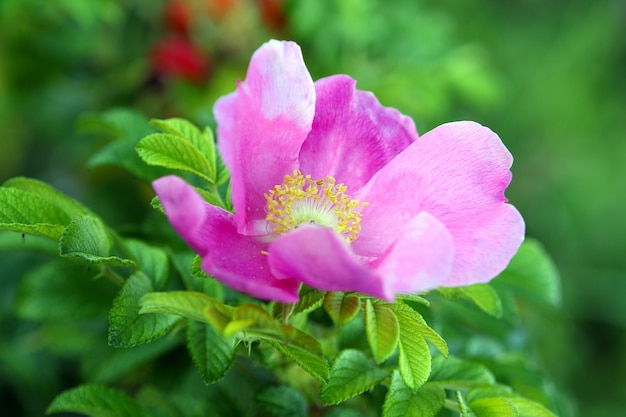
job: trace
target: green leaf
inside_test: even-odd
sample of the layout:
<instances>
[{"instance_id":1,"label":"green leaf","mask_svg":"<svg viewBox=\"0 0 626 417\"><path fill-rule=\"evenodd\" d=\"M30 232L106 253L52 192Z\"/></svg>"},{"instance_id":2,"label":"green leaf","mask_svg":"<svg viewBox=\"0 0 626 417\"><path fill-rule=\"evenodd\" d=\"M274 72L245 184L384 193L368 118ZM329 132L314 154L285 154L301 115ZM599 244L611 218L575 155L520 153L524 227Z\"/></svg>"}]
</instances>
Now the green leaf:
<instances>
[{"instance_id":1,"label":"green leaf","mask_svg":"<svg viewBox=\"0 0 626 417\"><path fill-rule=\"evenodd\" d=\"M48 321L69 320L74 321L91 317L106 317L115 293L115 287L106 280L93 280L94 273L82 265L56 260L36 267L28 271L20 280L15 305L18 316L27 320Z\"/></svg>"},{"instance_id":2,"label":"green leaf","mask_svg":"<svg viewBox=\"0 0 626 417\"><path fill-rule=\"evenodd\" d=\"M558 417L550 411L540 404L530 400L524 398L514 397L508 399L517 409L520 417Z\"/></svg>"},{"instance_id":3,"label":"green leaf","mask_svg":"<svg viewBox=\"0 0 626 417\"><path fill-rule=\"evenodd\" d=\"M114 256L110 256L112 244L110 240L109 235L102 221L95 217L89 216L81 216L73 219L65 229L59 240L59 250L61 256L80 258L92 263L104 263L117 266L133 266L136 264L132 260L124 259Z\"/></svg>"},{"instance_id":4,"label":"green leaf","mask_svg":"<svg viewBox=\"0 0 626 417\"><path fill-rule=\"evenodd\" d=\"M437 333L428 326L422 316L410 307L401 303L397 303L390 306L394 311L398 320L400 328L399 345L399 369L405 383L415 391L425 382L429 375L431 370L431 356L426 340L430 342L444 355L448 354L447 344Z\"/></svg>"},{"instance_id":5,"label":"green leaf","mask_svg":"<svg viewBox=\"0 0 626 417\"><path fill-rule=\"evenodd\" d=\"M187 291L173 291L171 292L153 292L145 294L142 298L140 304L139 314L154 313L174 314L191 319L204 322L209 322L205 315L204 310L211 307L216 308L220 311L226 310L226 306L217 300L202 293Z\"/></svg>"},{"instance_id":6,"label":"green leaf","mask_svg":"<svg viewBox=\"0 0 626 417\"><path fill-rule=\"evenodd\" d=\"M446 396L445 392L442 388L426 383L419 390L415 391L406 386L399 372L395 371L392 376L391 384L383 405L382 417L434 417L439 411L443 407Z\"/></svg>"},{"instance_id":7,"label":"green leaf","mask_svg":"<svg viewBox=\"0 0 626 417\"><path fill-rule=\"evenodd\" d=\"M327 360L323 356L321 345L316 339L305 333L290 326L287 326L283 328L287 337L284 342L279 341L267 340L271 345L298 364L302 368L315 378L322 381L327 381L329 374L329 368Z\"/></svg>"},{"instance_id":8,"label":"green leaf","mask_svg":"<svg viewBox=\"0 0 626 417\"><path fill-rule=\"evenodd\" d=\"M214 163L216 158L215 141L211 130L207 128L201 133L197 127L187 120L180 118L171 118L163 120L153 119L150 123L165 133L167 133L181 137L186 139L202 152L202 153L210 163Z\"/></svg>"},{"instance_id":9,"label":"green leaf","mask_svg":"<svg viewBox=\"0 0 626 417\"><path fill-rule=\"evenodd\" d=\"M82 215L93 214L90 210L77 201L67 196L46 183L38 180L24 177L16 177L8 180L3 184L3 187L18 189L40 197L55 206L67 215L70 219L77 216Z\"/></svg>"},{"instance_id":10,"label":"green leaf","mask_svg":"<svg viewBox=\"0 0 626 417\"><path fill-rule=\"evenodd\" d=\"M355 350L344 350L336 359L331 369L328 382L323 384L321 390L321 395L322 403L327 406L339 403L347 399L358 395L373 387L388 376L388 372L375 366L361 351Z\"/></svg>"},{"instance_id":11,"label":"green leaf","mask_svg":"<svg viewBox=\"0 0 626 417\"><path fill-rule=\"evenodd\" d=\"M190 272L192 276L205 279L206 278L212 278L201 268L202 262L202 258L198 255L194 255L193 260L191 264Z\"/></svg>"},{"instance_id":12,"label":"green leaf","mask_svg":"<svg viewBox=\"0 0 626 417\"><path fill-rule=\"evenodd\" d=\"M341 292L328 292L325 296L323 304L324 308L334 322L338 325L342 325L354 319L360 310L360 299L358 296Z\"/></svg>"},{"instance_id":13,"label":"green leaf","mask_svg":"<svg viewBox=\"0 0 626 417\"><path fill-rule=\"evenodd\" d=\"M157 247L149 245L142 241L133 239L127 239L123 241L125 247L130 253L136 262L139 269L143 271L146 275L152 279L155 290L162 290L166 285L169 275L169 266L168 257L165 251Z\"/></svg>"},{"instance_id":14,"label":"green leaf","mask_svg":"<svg viewBox=\"0 0 626 417\"><path fill-rule=\"evenodd\" d=\"M399 338L399 324L393 310L389 308L387 304L375 303L368 299L365 303L365 325L369 344L376 362L379 363L385 360L395 351Z\"/></svg>"},{"instance_id":15,"label":"green leaf","mask_svg":"<svg viewBox=\"0 0 626 417\"><path fill-rule=\"evenodd\" d=\"M146 119L135 111L126 109L113 109L99 115L84 117L80 123L82 127L92 131L97 130L114 139L92 156L87 163L88 168L106 165L118 166L125 169L137 177L146 181L151 181L166 174L166 170L146 165L139 157L135 151L135 145L144 137L155 132Z\"/></svg>"},{"instance_id":16,"label":"green leaf","mask_svg":"<svg viewBox=\"0 0 626 417\"><path fill-rule=\"evenodd\" d=\"M493 397L491 398L483 398L473 401L468 404L474 414L478 417L519 417L520 415L517 408L509 398L499 397Z\"/></svg>"},{"instance_id":17,"label":"green leaf","mask_svg":"<svg viewBox=\"0 0 626 417\"><path fill-rule=\"evenodd\" d=\"M205 323L191 320L188 324L187 333L187 346L191 357L196 367L199 371L206 385L210 384L218 380L223 377L233 364L236 351L233 339L224 339L209 325Z\"/></svg>"},{"instance_id":18,"label":"green leaf","mask_svg":"<svg viewBox=\"0 0 626 417\"><path fill-rule=\"evenodd\" d=\"M260 406L271 415L277 417L306 417L308 414L308 403L301 393L296 389L288 385L280 385L276 386L270 386L263 389L256 395L256 399Z\"/></svg>"},{"instance_id":19,"label":"green leaf","mask_svg":"<svg viewBox=\"0 0 626 417\"><path fill-rule=\"evenodd\" d=\"M496 291L488 284L475 284L457 288L461 295L471 300L483 311L490 315L498 318L502 316L502 303Z\"/></svg>"},{"instance_id":20,"label":"green leaf","mask_svg":"<svg viewBox=\"0 0 626 417\"><path fill-rule=\"evenodd\" d=\"M464 389L473 388L482 385L490 385L495 383L495 379L492 373L486 367L459 359L451 356L447 358L440 356L435 356L432 362L432 372L430 382L450 389Z\"/></svg>"},{"instance_id":21,"label":"green leaf","mask_svg":"<svg viewBox=\"0 0 626 417\"><path fill-rule=\"evenodd\" d=\"M530 239L527 239L522 245L504 272L501 273L494 281L494 283L510 286L517 293L523 294L527 298L535 302L538 300L553 306L558 306L561 301L560 279L556 267L539 242Z\"/></svg>"},{"instance_id":22,"label":"green leaf","mask_svg":"<svg viewBox=\"0 0 626 417\"><path fill-rule=\"evenodd\" d=\"M38 195L30 193L21 189L0 187L0 229L25 233L57 240L61 237L66 225L70 222L71 218L67 213L46 199Z\"/></svg>"},{"instance_id":23,"label":"green leaf","mask_svg":"<svg viewBox=\"0 0 626 417\"><path fill-rule=\"evenodd\" d=\"M299 291L299 301L294 304L292 312L293 315L301 313L305 313L310 311L318 307L322 304L326 292L306 286L307 285L302 285Z\"/></svg>"},{"instance_id":24,"label":"green leaf","mask_svg":"<svg viewBox=\"0 0 626 417\"><path fill-rule=\"evenodd\" d=\"M127 279L114 301L109 317L109 344L116 347L132 347L136 345L149 342L160 337L170 330L180 320L179 316L163 314L140 314L140 302L143 296L153 290L152 282L144 273L137 271Z\"/></svg>"},{"instance_id":25,"label":"green leaf","mask_svg":"<svg viewBox=\"0 0 626 417\"><path fill-rule=\"evenodd\" d=\"M215 167L207 159L205 155L186 138L169 134L156 133L146 137L139 142L136 146L136 150L141 159L149 165L188 172L196 175L209 184L214 186Z\"/></svg>"},{"instance_id":26,"label":"green leaf","mask_svg":"<svg viewBox=\"0 0 626 417\"><path fill-rule=\"evenodd\" d=\"M502 303L496 291L489 284L474 284L470 286L451 288L438 288L437 292L446 298L451 299L455 299L461 297L469 300L484 312L497 318L502 317Z\"/></svg>"},{"instance_id":27,"label":"green leaf","mask_svg":"<svg viewBox=\"0 0 626 417\"><path fill-rule=\"evenodd\" d=\"M404 317L398 315L398 319L400 326L399 349L399 367L400 373L406 385L415 390L421 387L428 378L431 370L431 358L430 351L426 342L419 332L412 325L407 323Z\"/></svg>"},{"instance_id":28,"label":"green leaf","mask_svg":"<svg viewBox=\"0 0 626 417\"><path fill-rule=\"evenodd\" d=\"M46 411L46 414L65 412L71 412L85 414L92 417L147 417L148 415L146 411L130 397L125 392L100 385L90 384L76 387L62 393L55 398Z\"/></svg>"},{"instance_id":29,"label":"green leaf","mask_svg":"<svg viewBox=\"0 0 626 417\"><path fill-rule=\"evenodd\" d=\"M277 340L285 340L286 336L283 327L266 311L260 307L252 304L242 304L233 310L232 322L228 324L224 332L228 335L246 329L246 336L254 338L259 336L270 337Z\"/></svg>"},{"instance_id":30,"label":"green leaf","mask_svg":"<svg viewBox=\"0 0 626 417\"><path fill-rule=\"evenodd\" d=\"M512 398L514 395L511 388L507 386L503 385L488 385L486 386L480 386L472 389L467 392L465 396L466 400L470 403L479 399L485 398L498 397Z\"/></svg>"}]
</instances>

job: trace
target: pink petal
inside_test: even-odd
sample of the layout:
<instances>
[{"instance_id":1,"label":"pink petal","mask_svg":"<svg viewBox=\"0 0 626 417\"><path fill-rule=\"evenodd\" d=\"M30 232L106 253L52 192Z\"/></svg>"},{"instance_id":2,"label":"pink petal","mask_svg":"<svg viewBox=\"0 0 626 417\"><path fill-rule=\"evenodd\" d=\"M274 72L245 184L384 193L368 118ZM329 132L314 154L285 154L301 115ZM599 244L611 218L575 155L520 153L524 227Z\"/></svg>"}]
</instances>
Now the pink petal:
<instances>
[{"instance_id":1,"label":"pink petal","mask_svg":"<svg viewBox=\"0 0 626 417\"><path fill-rule=\"evenodd\" d=\"M203 259L202 266L207 273L232 288L249 294L255 297L289 303L297 301L299 283L292 279L277 279L272 275L263 251L267 248L267 244L256 238L237 234L234 216L228 212L205 202L197 192L183 180L174 176L167 176L154 181L153 186L171 224L181 236Z\"/></svg>"},{"instance_id":2,"label":"pink petal","mask_svg":"<svg viewBox=\"0 0 626 417\"><path fill-rule=\"evenodd\" d=\"M455 255L451 273L444 285L460 285L488 281L504 269L522 242L524 235L524 222L515 208L505 203L504 191L511 179L510 167L513 159L497 135L490 130L473 122L457 122L443 125L424 135L378 172L360 193L354 197L371 204L363 209L362 230L360 236L353 244L354 252L364 256L380 256L402 232L409 220L424 210L438 219L449 231L454 241Z\"/></svg>"},{"instance_id":3,"label":"pink petal","mask_svg":"<svg viewBox=\"0 0 626 417\"><path fill-rule=\"evenodd\" d=\"M432 289L444 284L448 280L454 257L454 246L452 237L444 226L434 217L426 212L422 212L406 224L399 237L376 263L376 272L383 277L385 289L389 299L399 293L413 293Z\"/></svg>"},{"instance_id":4,"label":"pink petal","mask_svg":"<svg viewBox=\"0 0 626 417\"><path fill-rule=\"evenodd\" d=\"M412 120L391 108L382 107L373 93L356 90L356 81L345 75L337 75L318 80L315 84L317 99L312 131L302 147L300 159L302 173L311 174L313 178L323 178L328 175L334 176L338 182L344 183L352 193L367 183L373 174L380 169L418 137Z\"/></svg>"},{"instance_id":5,"label":"pink petal","mask_svg":"<svg viewBox=\"0 0 626 417\"><path fill-rule=\"evenodd\" d=\"M353 291L360 292L383 298L387 298L381 278L375 273L369 269L352 253L348 244L336 233L330 229L311 225L302 225L297 229L280 237L271 244L268 251L268 259L270 267L277 277L292 277L312 287L327 291Z\"/></svg>"},{"instance_id":6,"label":"pink petal","mask_svg":"<svg viewBox=\"0 0 626 417\"><path fill-rule=\"evenodd\" d=\"M239 232L248 235L267 234L264 221L266 200L263 195L276 185L282 183L285 175L298 168L298 154L301 146L310 130L314 114L315 94L313 82L305 66L299 46L292 42L269 41L255 52L251 60L245 81L239 84L236 91L218 100L214 109L217 125L219 150L231 174L232 199Z\"/></svg>"}]
</instances>

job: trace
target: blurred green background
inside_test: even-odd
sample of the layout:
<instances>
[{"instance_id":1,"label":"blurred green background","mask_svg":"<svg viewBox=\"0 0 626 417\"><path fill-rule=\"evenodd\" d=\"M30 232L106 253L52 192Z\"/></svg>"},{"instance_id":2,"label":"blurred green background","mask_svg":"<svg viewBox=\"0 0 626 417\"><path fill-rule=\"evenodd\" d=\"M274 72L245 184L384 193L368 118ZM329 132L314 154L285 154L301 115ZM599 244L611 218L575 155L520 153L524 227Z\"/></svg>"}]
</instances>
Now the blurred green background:
<instances>
[{"instance_id":1,"label":"blurred green background","mask_svg":"<svg viewBox=\"0 0 626 417\"><path fill-rule=\"evenodd\" d=\"M549 316L537 328L535 345L546 373L573 404L573 415L598 417L622 415L626 403L626 215L626 3L622 0L526 0L514 1L478 0L471 2L459 0L190 0L146 2L142 0L54 0L1 0L0 5L0 181L19 175L40 178L90 206L114 226L131 225L147 213L150 190L117 168L86 168L86 160L105 142L89 131L85 116L115 107L132 107L150 118L184 117L202 125L212 123L211 108L215 98L234 89L235 80L243 78L251 53L269 37L298 41L314 78L343 72L358 80L358 88L375 92L381 102L412 116L422 134L441 123L462 119L475 120L495 130L515 156L514 177L507 196L526 218L528 236L541 240L562 272L563 310L559 317ZM0 335L29 332L11 310L18 279L34 260L31 254L1 252ZM24 391L13 386L7 341L0 341L0 404L14 404ZM54 373L41 358L32 365L39 381L47 381L45 373ZM56 387L32 385L32 390L48 400Z\"/></svg>"}]
</instances>

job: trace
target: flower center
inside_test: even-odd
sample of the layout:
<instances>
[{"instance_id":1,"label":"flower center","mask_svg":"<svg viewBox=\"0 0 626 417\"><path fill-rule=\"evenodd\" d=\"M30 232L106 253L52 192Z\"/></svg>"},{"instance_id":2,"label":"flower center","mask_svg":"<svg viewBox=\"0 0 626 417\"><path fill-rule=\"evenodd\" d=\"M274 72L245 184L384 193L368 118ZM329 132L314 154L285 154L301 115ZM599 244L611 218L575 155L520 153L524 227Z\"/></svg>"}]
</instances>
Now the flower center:
<instances>
[{"instance_id":1,"label":"flower center","mask_svg":"<svg viewBox=\"0 0 626 417\"><path fill-rule=\"evenodd\" d=\"M343 235L348 242L355 241L361 229L360 221L362 216L361 208L368 204L349 199L346 193L347 188L343 183L337 184L335 178L328 176L323 179L312 180L310 175L305 176L297 169L292 176L286 175L283 184L278 185L264 195L267 201L267 213L266 220L276 233L283 233L296 228L303 223L310 223L330 228Z\"/></svg>"}]
</instances>

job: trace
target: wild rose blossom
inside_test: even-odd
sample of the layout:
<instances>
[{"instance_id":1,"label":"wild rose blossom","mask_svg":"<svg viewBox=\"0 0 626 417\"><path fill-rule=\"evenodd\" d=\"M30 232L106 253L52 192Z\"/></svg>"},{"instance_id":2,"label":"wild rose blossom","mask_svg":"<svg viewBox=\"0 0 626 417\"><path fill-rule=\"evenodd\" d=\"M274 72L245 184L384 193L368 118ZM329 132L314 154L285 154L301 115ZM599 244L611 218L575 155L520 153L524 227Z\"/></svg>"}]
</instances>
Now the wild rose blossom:
<instances>
[{"instance_id":1,"label":"wild rose blossom","mask_svg":"<svg viewBox=\"0 0 626 417\"><path fill-rule=\"evenodd\" d=\"M453 122L438 127L418 138L413 121L392 108L382 107L372 93L356 90L356 81L342 74L313 81L306 68L297 43L269 41L253 54L245 81L238 84L236 91L218 100L215 106L219 152L230 171L234 214L206 203L192 187L173 175L154 181L154 188L173 227L202 258L203 270L227 285L256 297L283 302L296 302L300 283L326 291L356 291L392 301L396 294L418 292L441 286L459 286L488 281L504 269L524 239L524 222L517 210L506 202L504 191L511 179L512 157L494 132L474 122Z\"/></svg>"}]
</instances>

